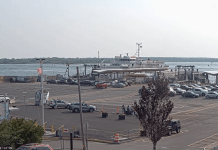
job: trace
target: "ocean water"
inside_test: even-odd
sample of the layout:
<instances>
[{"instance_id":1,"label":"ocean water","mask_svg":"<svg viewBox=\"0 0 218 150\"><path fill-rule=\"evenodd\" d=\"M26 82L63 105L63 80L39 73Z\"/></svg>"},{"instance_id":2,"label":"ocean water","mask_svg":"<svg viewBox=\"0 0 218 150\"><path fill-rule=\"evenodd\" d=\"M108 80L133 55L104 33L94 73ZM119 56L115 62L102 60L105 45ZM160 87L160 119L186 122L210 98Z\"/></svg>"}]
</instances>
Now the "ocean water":
<instances>
[{"instance_id":1,"label":"ocean water","mask_svg":"<svg viewBox=\"0 0 218 150\"><path fill-rule=\"evenodd\" d=\"M0 76L38 76L38 74L37 69L41 66L38 64L0 64ZM196 70L197 68L200 72L207 71L217 71L218 69L218 62L212 62L214 63L208 62L165 62L166 65L169 65L169 68L175 70L175 66L180 65L194 65L195 67ZM51 76L51 75L55 75L59 74L68 76L68 72L66 72L67 68L68 67L64 64L43 64L43 68L44 74ZM85 68L83 64L71 64L70 67L69 72L70 76L75 75L76 75L76 69L77 65L79 67L79 71L80 73L84 73L85 72ZM86 74L91 73L92 67L87 67L87 69ZM209 78L211 81L215 81L215 77L213 76L209 76Z\"/></svg>"},{"instance_id":2,"label":"ocean water","mask_svg":"<svg viewBox=\"0 0 218 150\"><path fill-rule=\"evenodd\" d=\"M38 74L37 69L41 66L38 64L0 64L0 76L38 76ZM67 68L68 67L64 64L43 64L43 74L45 74L49 76L60 74L63 75L67 75L68 77L68 72L66 72ZM69 68L69 76L76 75L76 69L77 65L79 67L79 71L80 73L84 73L85 72L85 68L83 64L71 64ZM91 73L91 67L87 67L87 69L86 74Z\"/></svg>"}]
</instances>

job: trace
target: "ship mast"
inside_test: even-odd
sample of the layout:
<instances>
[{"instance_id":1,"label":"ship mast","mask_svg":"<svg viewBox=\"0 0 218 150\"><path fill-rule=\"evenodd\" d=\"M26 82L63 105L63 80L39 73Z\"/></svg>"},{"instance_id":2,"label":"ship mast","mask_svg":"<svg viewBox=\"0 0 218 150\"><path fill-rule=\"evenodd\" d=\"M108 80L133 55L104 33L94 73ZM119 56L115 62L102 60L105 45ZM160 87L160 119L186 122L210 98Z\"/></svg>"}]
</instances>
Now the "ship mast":
<instances>
[{"instance_id":1,"label":"ship mast","mask_svg":"<svg viewBox=\"0 0 218 150\"><path fill-rule=\"evenodd\" d=\"M140 48L142 48L141 44L143 43L136 43L136 44L138 47L138 59L139 57Z\"/></svg>"}]
</instances>

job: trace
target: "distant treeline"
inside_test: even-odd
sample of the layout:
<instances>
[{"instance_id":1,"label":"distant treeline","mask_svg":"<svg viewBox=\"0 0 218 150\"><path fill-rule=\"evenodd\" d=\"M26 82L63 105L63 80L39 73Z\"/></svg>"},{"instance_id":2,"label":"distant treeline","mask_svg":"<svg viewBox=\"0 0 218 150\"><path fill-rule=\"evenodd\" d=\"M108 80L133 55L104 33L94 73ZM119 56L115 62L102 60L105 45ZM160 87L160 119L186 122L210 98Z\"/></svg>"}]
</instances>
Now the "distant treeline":
<instances>
[{"instance_id":1,"label":"distant treeline","mask_svg":"<svg viewBox=\"0 0 218 150\"><path fill-rule=\"evenodd\" d=\"M63 58L53 57L51 58L43 58L45 59L44 63L47 64L68 64L66 63L77 64L94 63L101 63L103 60L105 64L106 63L110 63L113 58L75 58ZM146 60L149 58L151 60L155 60L167 62L218 62L218 58L208 58L198 57L200 58L194 57L156 57L141 57L145 60ZM37 58L16 59L12 58L13 59L2 58L4 59L0 59L0 64L35 64L39 62L35 59Z\"/></svg>"}]
</instances>

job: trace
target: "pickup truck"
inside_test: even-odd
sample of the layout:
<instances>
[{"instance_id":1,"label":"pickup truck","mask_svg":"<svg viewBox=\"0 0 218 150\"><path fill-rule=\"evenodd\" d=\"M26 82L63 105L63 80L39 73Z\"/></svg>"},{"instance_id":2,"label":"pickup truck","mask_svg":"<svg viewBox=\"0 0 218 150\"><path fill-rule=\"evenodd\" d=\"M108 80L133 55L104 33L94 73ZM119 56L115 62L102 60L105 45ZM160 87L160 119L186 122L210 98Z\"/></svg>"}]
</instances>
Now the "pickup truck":
<instances>
[{"instance_id":1,"label":"pickup truck","mask_svg":"<svg viewBox=\"0 0 218 150\"><path fill-rule=\"evenodd\" d=\"M200 96L204 96L209 92L206 90L204 90L200 88L193 88L192 91L197 94L199 94L199 96L202 95Z\"/></svg>"}]
</instances>

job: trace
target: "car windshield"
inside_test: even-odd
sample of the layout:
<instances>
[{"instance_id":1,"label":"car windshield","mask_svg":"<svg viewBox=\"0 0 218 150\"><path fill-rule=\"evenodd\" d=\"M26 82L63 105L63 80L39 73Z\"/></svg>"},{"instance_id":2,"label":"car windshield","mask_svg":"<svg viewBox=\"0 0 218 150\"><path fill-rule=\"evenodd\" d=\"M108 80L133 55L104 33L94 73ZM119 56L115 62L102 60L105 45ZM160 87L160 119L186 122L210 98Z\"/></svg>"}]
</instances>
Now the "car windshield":
<instances>
[{"instance_id":1,"label":"car windshield","mask_svg":"<svg viewBox=\"0 0 218 150\"><path fill-rule=\"evenodd\" d=\"M22 146L16 149L17 150L29 150L31 148L29 147Z\"/></svg>"}]
</instances>

